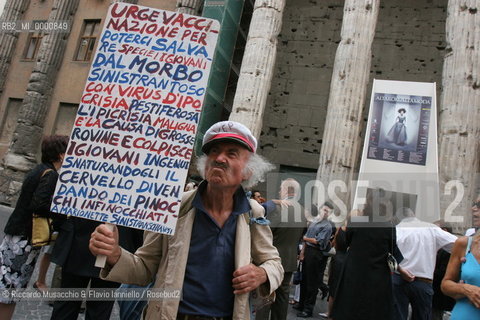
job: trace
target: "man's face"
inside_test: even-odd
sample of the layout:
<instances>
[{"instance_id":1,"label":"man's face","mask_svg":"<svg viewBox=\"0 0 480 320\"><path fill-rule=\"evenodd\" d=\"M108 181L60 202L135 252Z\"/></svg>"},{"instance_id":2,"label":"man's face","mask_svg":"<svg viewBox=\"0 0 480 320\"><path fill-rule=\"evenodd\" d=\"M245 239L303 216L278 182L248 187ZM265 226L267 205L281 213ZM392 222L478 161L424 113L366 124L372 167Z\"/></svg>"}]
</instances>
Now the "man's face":
<instances>
[{"instance_id":1,"label":"man's face","mask_svg":"<svg viewBox=\"0 0 480 320\"><path fill-rule=\"evenodd\" d=\"M212 186L227 187L238 187L242 181L248 178L244 173L244 169L250 156L250 153L247 149L236 143L228 142L218 142L211 147L207 156L207 161L205 169L205 178Z\"/></svg>"},{"instance_id":2,"label":"man's face","mask_svg":"<svg viewBox=\"0 0 480 320\"><path fill-rule=\"evenodd\" d=\"M256 191L258 192L254 192L253 197L253 199L257 201L258 203L262 203L262 198L260 192Z\"/></svg>"},{"instance_id":3,"label":"man's face","mask_svg":"<svg viewBox=\"0 0 480 320\"><path fill-rule=\"evenodd\" d=\"M480 227L480 197L479 195L475 201L475 203L471 208L473 220L473 226L476 227Z\"/></svg>"},{"instance_id":4,"label":"man's face","mask_svg":"<svg viewBox=\"0 0 480 320\"><path fill-rule=\"evenodd\" d=\"M329 216L332 210L328 207L324 205L320 210L319 215L322 216L323 219L327 219Z\"/></svg>"}]
</instances>

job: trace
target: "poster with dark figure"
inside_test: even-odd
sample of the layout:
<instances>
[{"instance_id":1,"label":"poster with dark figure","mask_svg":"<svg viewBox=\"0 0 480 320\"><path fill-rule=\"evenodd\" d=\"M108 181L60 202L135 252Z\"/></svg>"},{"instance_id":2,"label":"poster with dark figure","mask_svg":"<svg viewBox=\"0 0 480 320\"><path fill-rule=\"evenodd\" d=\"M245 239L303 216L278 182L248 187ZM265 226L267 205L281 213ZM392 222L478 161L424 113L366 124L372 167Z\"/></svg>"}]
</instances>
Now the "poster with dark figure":
<instances>
[{"instance_id":1,"label":"poster with dark figure","mask_svg":"<svg viewBox=\"0 0 480 320\"><path fill-rule=\"evenodd\" d=\"M425 165L427 152L429 123L432 101L432 97L393 94L379 93L375 93L374 98L372 117L367 158L371 159L411 164L420 165Z\"/></svg>"},{"instance_id":2,"label":"poster with dark figure","mask_svg":"<svg viewBox=\"0 0 480 320\"><path fill-rule=\"evenodd\" d=\"M388 142L396 144L398 146L404 146L407 140L406 127L406 118L405 114L406 112L405 108L401 108L398 110L398 114L400 114L396 117L396 121L394 124L388 132L386 136L386 139Z\"/></svg>"}]
</instances>

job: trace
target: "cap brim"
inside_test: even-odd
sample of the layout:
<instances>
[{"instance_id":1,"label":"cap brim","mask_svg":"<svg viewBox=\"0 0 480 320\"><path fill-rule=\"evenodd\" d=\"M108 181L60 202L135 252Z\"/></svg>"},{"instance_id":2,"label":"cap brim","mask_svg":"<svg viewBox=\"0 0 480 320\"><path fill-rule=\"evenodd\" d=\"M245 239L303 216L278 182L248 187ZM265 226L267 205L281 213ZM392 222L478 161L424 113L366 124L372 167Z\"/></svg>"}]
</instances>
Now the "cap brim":
<instances>
[{"instance_id":1,"label":"cap brim","mask_svg":"<svg viewBox=\"0 0 480 320\"><path fill-rule=\"evenodd\" d=\"M214 138L212 139L207 143L203 145L201 150L206 154L207 154L210 149L215 143L222 142L233 142L239 144L244 147L251 152L253 152L253 151L250 145L244 141L238 138L231 136L229 137L224 137Z\"/></svg>"}]
</instances>

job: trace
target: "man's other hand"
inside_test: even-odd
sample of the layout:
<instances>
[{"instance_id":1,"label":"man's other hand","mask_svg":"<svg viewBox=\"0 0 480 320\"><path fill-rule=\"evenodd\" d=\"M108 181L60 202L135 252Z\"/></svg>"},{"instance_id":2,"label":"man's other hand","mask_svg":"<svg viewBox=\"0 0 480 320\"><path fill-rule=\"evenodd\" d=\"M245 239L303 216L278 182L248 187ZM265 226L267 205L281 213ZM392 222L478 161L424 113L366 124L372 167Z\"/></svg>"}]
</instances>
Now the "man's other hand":
<instances>
[{"instance_id":1,"label":"man's other hand","mask_svg":"<svg viewBox=\"0 0 480 320\"><path fill-rule=\"evenodd\" d=\"M255 289L268 280L267 275L265 270L252 264L251 264L238 268L233 274L233 280L234 294L240 294L247 293Z\"/></svg>"}]
</instances>

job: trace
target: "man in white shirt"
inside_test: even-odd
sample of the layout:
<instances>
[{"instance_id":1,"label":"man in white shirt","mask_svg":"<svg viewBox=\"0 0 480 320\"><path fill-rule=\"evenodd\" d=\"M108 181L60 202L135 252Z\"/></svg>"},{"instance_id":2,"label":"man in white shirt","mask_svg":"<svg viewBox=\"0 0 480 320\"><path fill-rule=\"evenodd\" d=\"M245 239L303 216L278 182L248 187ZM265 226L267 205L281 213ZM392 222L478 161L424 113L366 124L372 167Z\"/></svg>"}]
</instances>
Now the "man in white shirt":
<instances>
[{"instance_id":1,"label":"man in white shirt","mask_svg":"<svg viewBox=\"0 0 480 320\"><path fill-rule=\"evenodd\" d=\"M394 313L394 319L399 320L407 320L408 314L408 304L410 303L412 307L412 319L417 320L431 320L433 290L432 283L437 251L442 248L447 251L450 252L457 237L443 230L437 226L431 223L424 222L416 218L412 210L406 208L404 216L406 216L396 228L397 232L397 245L405 259L400 264L402 271L402 277L398 274L393 275L394 302L395 306Z\"/></svg>"}]
</instances>

